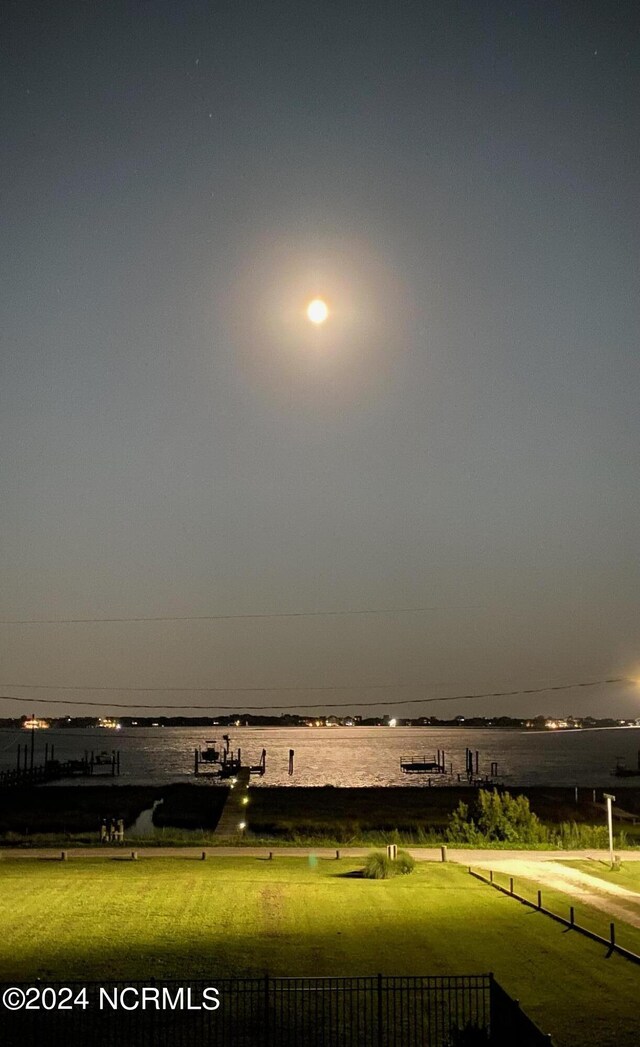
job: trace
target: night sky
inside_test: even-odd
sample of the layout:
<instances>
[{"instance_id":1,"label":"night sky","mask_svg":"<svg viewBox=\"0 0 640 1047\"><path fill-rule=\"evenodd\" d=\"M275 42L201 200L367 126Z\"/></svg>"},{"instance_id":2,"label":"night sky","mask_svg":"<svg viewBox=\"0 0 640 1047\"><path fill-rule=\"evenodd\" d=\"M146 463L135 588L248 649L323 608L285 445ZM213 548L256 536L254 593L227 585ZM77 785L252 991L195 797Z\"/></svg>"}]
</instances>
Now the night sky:
<instances>
[{"instance_id":1,"label":"night sky","mask_svg":"<svg viewBox=\"0 0 640 1047\"><path fill-rule=\"evenodd\" d=\"M626 0L237 2L36 2L4 0L0 7L1 397L1 694L0 716L85 710L36 705L31 698L83 699L56 686L276 688L252 693L93 692L107 712L111 701L236 707L368 702L377 713L404 699L640 675L640 359L638 351L639 21L637 4ZM640 688L617 686L570 693L426 706L423 713L640 715ZM6 624L45 619L219 616L201 621ZM304 317L307 302L318 295L328 301L330 319L317 329ZM304 615L324 611L380 611L376 614ZM415 705L393 707L395 715L422 713ZM302 687L352 687L313 694Z\"/></svg>"}]
</instances>

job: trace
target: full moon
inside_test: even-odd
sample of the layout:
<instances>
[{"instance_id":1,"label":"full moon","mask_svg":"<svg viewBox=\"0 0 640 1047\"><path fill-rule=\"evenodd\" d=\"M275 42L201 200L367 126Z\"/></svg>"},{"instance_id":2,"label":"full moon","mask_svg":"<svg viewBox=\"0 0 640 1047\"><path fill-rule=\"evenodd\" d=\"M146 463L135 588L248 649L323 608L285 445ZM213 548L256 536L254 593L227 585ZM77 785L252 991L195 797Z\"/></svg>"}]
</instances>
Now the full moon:
<instances>
[{"instance_id":1,"label":"full moon","mask_svg":"<svg viewBox=\"0 0 640 1047\"><path fill-rule=\"evenodd\" d=\"M328 308L325 302L320 299L315 299L310 302L307 308L307 316L310 321L317 325L324 323L328 316Z\"/></svg>"}]
</instances>

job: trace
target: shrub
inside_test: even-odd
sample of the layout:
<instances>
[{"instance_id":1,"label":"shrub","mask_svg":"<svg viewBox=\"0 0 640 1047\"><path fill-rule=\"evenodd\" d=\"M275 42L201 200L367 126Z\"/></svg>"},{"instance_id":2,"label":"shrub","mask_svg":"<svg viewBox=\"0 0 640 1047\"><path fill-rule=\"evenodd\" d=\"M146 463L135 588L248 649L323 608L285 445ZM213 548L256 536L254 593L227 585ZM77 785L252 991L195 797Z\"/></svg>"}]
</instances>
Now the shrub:
<instances>
[{"instance_id":1,"label":"shrub","mask_svg":"<svg viewBox=\"0 0 640 1047\"><path fill-rule=\"evenodd\" d=\"M405 851L399 851L396 859L391 859L383 852L373 852L367 856L363 872L364 878L375 879L385 879L400 875L410 874L415 869L415 860Z\"/></svg>"},{"instance_id":2,"label":"shrub","mask_svg":"<svg viewBox=\"0 0 640 1047\"><path fill-rule=\"evenodd\" d=\"M530 809L529 801L525 795L514 797L507 792L500 794L496 790L490 791L480 789L471 815L467 805L461 802L450 818L446 836L449 842L468 844L475 844L499 842L527 844L531 845L548 841L549 832Z\"/></svg>"},{"instance_id":3,"label":"shrub","mask_svg":"<svg viewBox=\"0 0 640 1047\"><path fill-rule=\"evenodd\" d=\"M596 826L580 823L572 822L562 822L556 835L558 845L566 849L583 849L591 847L604 848L608 847L608 830L606 826Z\"/></svg>"}]
</instances>

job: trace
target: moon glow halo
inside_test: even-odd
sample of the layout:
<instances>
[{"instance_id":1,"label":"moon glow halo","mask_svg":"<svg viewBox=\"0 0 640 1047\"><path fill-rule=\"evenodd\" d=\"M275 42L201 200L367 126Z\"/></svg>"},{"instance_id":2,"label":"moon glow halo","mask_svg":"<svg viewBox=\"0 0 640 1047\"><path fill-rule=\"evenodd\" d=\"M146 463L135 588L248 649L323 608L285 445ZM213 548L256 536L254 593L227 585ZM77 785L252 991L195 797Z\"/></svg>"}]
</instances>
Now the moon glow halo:
<instances>
[{"instance_id":1,"label":"moon glow halo","mask_svg":"<svg viewBox=\"0 0 640 1047\"><path fill-rule=\"evenodd\" d=\"M328 316L328 308L325 302L321 299L314 299L308 304L306 312L307 317L314 325L319 325L325 322Z\"/></svg>"}]
</instances>

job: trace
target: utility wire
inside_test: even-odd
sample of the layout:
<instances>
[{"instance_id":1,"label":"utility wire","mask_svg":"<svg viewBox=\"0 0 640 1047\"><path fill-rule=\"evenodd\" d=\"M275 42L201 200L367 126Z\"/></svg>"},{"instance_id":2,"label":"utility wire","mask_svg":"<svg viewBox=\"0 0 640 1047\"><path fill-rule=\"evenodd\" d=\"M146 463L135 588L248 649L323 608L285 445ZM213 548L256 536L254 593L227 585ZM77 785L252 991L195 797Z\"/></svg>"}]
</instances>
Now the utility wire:
<instances>
[{"instance_id":1,"label":"utility wire","mask_svg":"<svg viewBox=\"0 0 640 1047\"><path fill-rule=\"evenodd\" d=\"M30 619L0 619L0 625L79 624L126 623L142 623L196 621L235 620L345 616L367 616L401 614L411 614L451 610L451 608L433 606L429 607L366 609L289 612L274 612L238 614L163 616L54 618ZM483 605L469 605L473 609L478 609Z\"/></svg>"},{"instance_id":2,"label":"utility wire","mask_svg":"<svg viewBox=\"0 0 640 1047\"><path fill-rule=\"evenodd\" d=\"M171 688L165 687L151 688L103 687L95 686L91 687L17 684L4 685L10 687L35 689L66 690L148 692L155 691L223 693L228 692L236 693L309 691L332 692L343 690L353 690L415 688L421 684L398 683L400 684L350 685L319 687L287 687ZM377 701L357 702L347 701L335 703L323 704L323 708L362 708L380 705L391 707L403 705L515 696L632 682L623 677L507 691L454 695L390 701L384 699ZM204 705L135 704L109 703L109 709L167 709L180 713L190 710L238 711L238 706ZM43 704L104 707L105 702L23 698L12 696L0 696L0 701L26 701ZM313 705L289 705L273 704L266 707L256 706L242 706L242 712L256 712L267 713L269 709L286 710L309 710L319 708L317 703Z\"/></svg>"}]
</instances>

